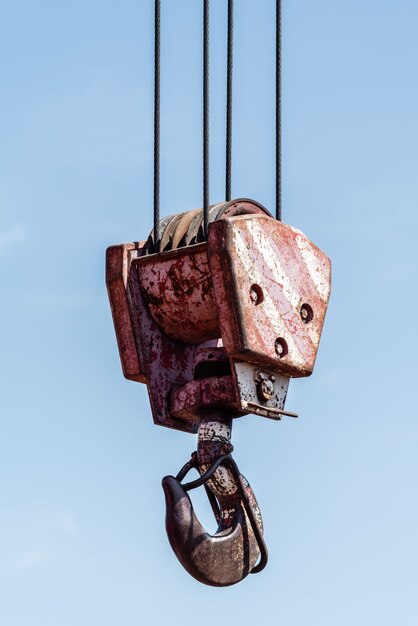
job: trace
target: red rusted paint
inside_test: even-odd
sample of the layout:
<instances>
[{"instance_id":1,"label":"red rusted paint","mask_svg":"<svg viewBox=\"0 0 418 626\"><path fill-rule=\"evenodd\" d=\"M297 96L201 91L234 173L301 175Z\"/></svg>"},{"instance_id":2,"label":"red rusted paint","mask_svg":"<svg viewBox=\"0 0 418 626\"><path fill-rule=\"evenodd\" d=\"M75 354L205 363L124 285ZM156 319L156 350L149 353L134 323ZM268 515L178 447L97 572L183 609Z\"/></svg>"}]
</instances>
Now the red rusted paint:
<instances>
[{"instance_id":1,"label":"red rusted paint","mask_svg":"<svg viewBox=\"0 0 418 626\"><path fill-rule=\"evenodd\" d=\"M271 401L257 396L257 382L253 379L252 368L265 367L272 373L287 377L308 376L313 368L330 292L330 263L328 258L299 231L269 217L261 206L246 199L214 206L211 210L215 220L209 224L208 241L156 254L148 254L148 244L129 244L109 248L107 255L107 284L124 373L129 378L147 383L154 420L158 424L195 433L202 410L208 406L223 406L240 414L249 413L244 407L258 406L258 413L271 417L281 413L286 395L283 379L278 377ZM163 238L167 247L197 240L202 218L201 210L169 218ZM239 373L235 365L240 361L250 369ZM305 319L301 313L304 304ZM233 366L228 368L227 358Z\"/></svg>"},{"instance_id":2,"label":"red rusted paint","mask_svg":"<svg viewBox=\"0 0 418 626\"><path fill-rule=\"evenodd\" d=\"M137 321L138 341L143 359L146 381L154 420L156 424L190 432L197 432L198 421L189 421L179 420L170 413L169 399L173 388L177 385L185 384L193 379L194 356L196 346L175 342L163 333L151 315L142 295L139 283L138 274L135 269L131 274L129 286L131 309Z\"/></svg>"},{"instance_id":3,"label":"red rusted paint","mask_svg":"<svg viewBox=\"0 0 418 626\"><path fill-rule=\"evenodd\" d=\"M233 418L252 412L273 419L292 414L284 410L289 378L310 375L314 365L330 292L330 263L328 258L299 231L273 219L262 206L249 200L238 200L210 207L208 241L203 243L203 211L195 211L165 218L160 225L159 254L152 254L156 248L151 236L146 243L115 246L108 249L106 279L123 370L127 377L147 384L154 423L188 432L199 432L197 451L176 477L168 476L163 479L167 507L166 526L171 545L182 564L196 579L210 585L223 586L234 584L251 572L261 571L267 562L267 551L263 537L261 515L253 492L231 457L230 433ZM215 535L209 535L196 518L187 491L204 483L219 527ZM202 477L185 485L181 482L192 467L198 469Z\"/></svg>"},{"instance_id":4,"label":"red rusted paint","mask_svg":"<svg viewBox=\"0 0 418 626\"><path fill-rule=\"evenodd\" d=\"M232 376L224 376L222 377L213 377L191 381L185 385L174 388L171 395L171 399L170 408L171 414L181 419L196 419L203 411L209 407L221 407L234 411L235 416L243 413L238 410L238 405L235 387Z\"/></svg>"},{"instance_id":5,"label":"red rusted paint","mask_svg":"<svg viewBox=\"0 0 418 626\"><path fill-rule=\"evenodd\" d=\"M294 377L307 376L312 372L324 321L330 290L330 260L298 230L268 217L258 215L237 217L214 222L209 226L208 255L219 313L222 337L225 349L230 357L256 363L265 364L283 374ZM305 324L301 317L301 306L306 303L313 309L313 319ZM289 352L281 357L276 353L275 343L278 338L285 339ZM251 297L251 289L254 284L259 291L259 296Z\"/></svg>"},{"instance_id":6,"label":"red rusted paint","mask_svg":"<svg viewBox=\"0 0 418 626\"><path fill-rule=\"evenodd\" d=\"M141 363L140 354L137 350L128 301L127 284L132 259L139 254L143 244L130 243L109 247L106 252L106 280L108 293L117 340L123 372L125 377L131 380L144 383L146 382L143 365Z\"/></svg>"},{"instance_id":7,"label":"red rusted paint","mask_svg":"<svg viewBox=\"0 0 418 626\"><path fill-rule=\"evenodd\" d=\"M144 299L154 319L169 337L176 341L197 344L220 336L218 314L207 255L207 244L203 243L159 254L139 258L135 262Z\"/></svg>"}]
</instances>

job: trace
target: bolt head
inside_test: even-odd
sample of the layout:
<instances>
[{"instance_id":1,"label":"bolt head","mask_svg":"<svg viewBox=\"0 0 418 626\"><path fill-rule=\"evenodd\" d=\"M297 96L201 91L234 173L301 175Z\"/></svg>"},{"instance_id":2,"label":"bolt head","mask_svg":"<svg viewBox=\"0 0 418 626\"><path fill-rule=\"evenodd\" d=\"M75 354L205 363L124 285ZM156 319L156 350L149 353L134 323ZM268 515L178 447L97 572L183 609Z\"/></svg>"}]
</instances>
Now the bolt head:
<instances>
[{"instance_id":1,"label":"bolt head","mask_svg":"<svg viewBox=\"0 0 418 626\"><path fill-rule=\"evenodd\" d=\"M257 387L259 397L264 400L269 400L272 398L274 391L274 384L270 379L267 379L260 381Z\"/></svg>"},{"instance_id":2,"label":"bolt head","mask_svg":"<svg viewBox=\"0 0 418 626\"><path fill-rule=\"evenodd\" d=\"M255 284L252 284L249 290L249 294L250 300L254 305L258 305L262 303L264 299L264 296L262 287L258 284L254 283Z\"/></svg>"},{"instance_id":3,"label":"bolt head","mask_svg":"<svg viewBox=\"0 0 418 626\"><path fill-rule=\"evenodd\" d=\"M276 355L280 358L284 357L286 356L288 352L288 348L287 343L284 338L280 337L278 337L275 342L275 349Z\"/></svg>"},{"instance_id":4,"label":"bolt head","mask_svg":"<svg viewBox=\"0 0 418 626\"><path fill-rule=\"evenodd\" d=\"M258 295L255 289L252 288L250 291L250 298L253 303L256 304L258 300Z\"/></svg>"},{"instance_id":5,"label":"bolt head","mask_svg":"<svg viewBox=\"0 0 418 626\"><path fill-rule=\"evenodd\" d=\"M307 324L312 321L314 315L312 307L309 304L305 303L301 306L300 312L300 316L303 322L303 323Z\"/></svg>"}]
</instances>

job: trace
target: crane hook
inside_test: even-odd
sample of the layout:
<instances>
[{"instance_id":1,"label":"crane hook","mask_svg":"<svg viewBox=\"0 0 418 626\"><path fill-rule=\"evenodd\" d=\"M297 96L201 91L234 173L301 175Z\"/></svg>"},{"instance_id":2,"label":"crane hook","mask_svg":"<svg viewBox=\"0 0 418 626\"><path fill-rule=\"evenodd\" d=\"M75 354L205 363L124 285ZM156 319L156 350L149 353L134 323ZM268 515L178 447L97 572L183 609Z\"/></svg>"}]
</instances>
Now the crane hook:
<instances>
[{"instance_id":1,"label":"crane hook","mask_svg":"<svg viewBox=\"0 0 418 626\"><path fill-rule=\"evenodd\" d=\"M201 421L199 428L197 451L175 477L169 476L164 477L162 483L166 501L166 530L172 548L184 568L197 580L211 586L227 586L239 582L249 574L261 571L267 563L267 550L263 537L263 529L261 516L255 496L247 480L241 475L237 466L231 455L233 448L230 442L232 420L229 416L221 415L217 409L211 409ZM219 527L212 536L204 529L194 512L188 491L203 484ZM192 468L196 468L201 474L200 478L185 484L181 482ZM260 556L259 564L255 564Z\"/></svg>"}]
</instances>

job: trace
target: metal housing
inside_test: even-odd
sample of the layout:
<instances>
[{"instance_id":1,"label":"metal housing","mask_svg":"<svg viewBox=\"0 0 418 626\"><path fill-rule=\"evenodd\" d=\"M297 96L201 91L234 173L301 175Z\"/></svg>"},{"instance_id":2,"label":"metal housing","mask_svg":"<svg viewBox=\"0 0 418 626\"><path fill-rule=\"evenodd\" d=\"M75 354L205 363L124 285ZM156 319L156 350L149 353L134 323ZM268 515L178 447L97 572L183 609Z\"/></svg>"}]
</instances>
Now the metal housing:
<instances>
[{"instance_id":1,"label":"metal housing","mask_svg":"<svg viewBox=\"0 0 418 626\"><path fill-rule=\"evenodd\" d=\"M310 376L314 365L330 293L330 260L302 232L272 218L262 206L250 200L235 200L211 208L213 219L209 225L207 241L200 242L201 211L194 211L165 219L162 239L167 250L151 255L152 241L114 246L107 249L107 284L123 371L126 378L147 384L155 423L189 432L196 432L202 410L215 406L226 407L237 416L253 412L277 420L283 415L289 377Z\"/></svg>"}]
</instances>

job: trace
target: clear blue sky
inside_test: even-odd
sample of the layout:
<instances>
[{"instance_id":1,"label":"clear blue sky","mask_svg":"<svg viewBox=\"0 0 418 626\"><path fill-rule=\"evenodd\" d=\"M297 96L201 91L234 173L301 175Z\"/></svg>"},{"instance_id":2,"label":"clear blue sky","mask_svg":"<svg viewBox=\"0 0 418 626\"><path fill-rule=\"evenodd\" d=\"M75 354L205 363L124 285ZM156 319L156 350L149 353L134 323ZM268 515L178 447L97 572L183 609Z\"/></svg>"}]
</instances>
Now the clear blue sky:
<instances>
[{"instance_id":1,"label":"clear blue sky","mask_svg":"<svg viewBox=\"0 0 418 626\"><path fill-rule=\"evenodd\" d=\"M237 421L233 434L236 459L253 486L263 512L270 560L266 571L226 590L204 587L188 576L171 552L165 534L161 477L178 469L196 446L194 437L153 426L145 387L123 379L105 290L104 255L107 245L144 238L152 226L152 0L0 1L0 270L1 274L0 577L0 623L5 626L212 626L216 623L273 626L414 626L418 623L417 370L418 88L418 4L413 0L285 0L283 14L284 49L283 104L284 220L301 229L333 259L333 293L314 376L292 382L287 406L301 418L276 423L251 416ZM201 207L200 1L163 0L162 214ZM252 197L273 208L273 145L274 1L237 0L233 195ZM223 200L226 1L212 0L212 202ZM198 495L196 505L203 521L210 526L208 509Z\"/></svg>"}]
</instances>

